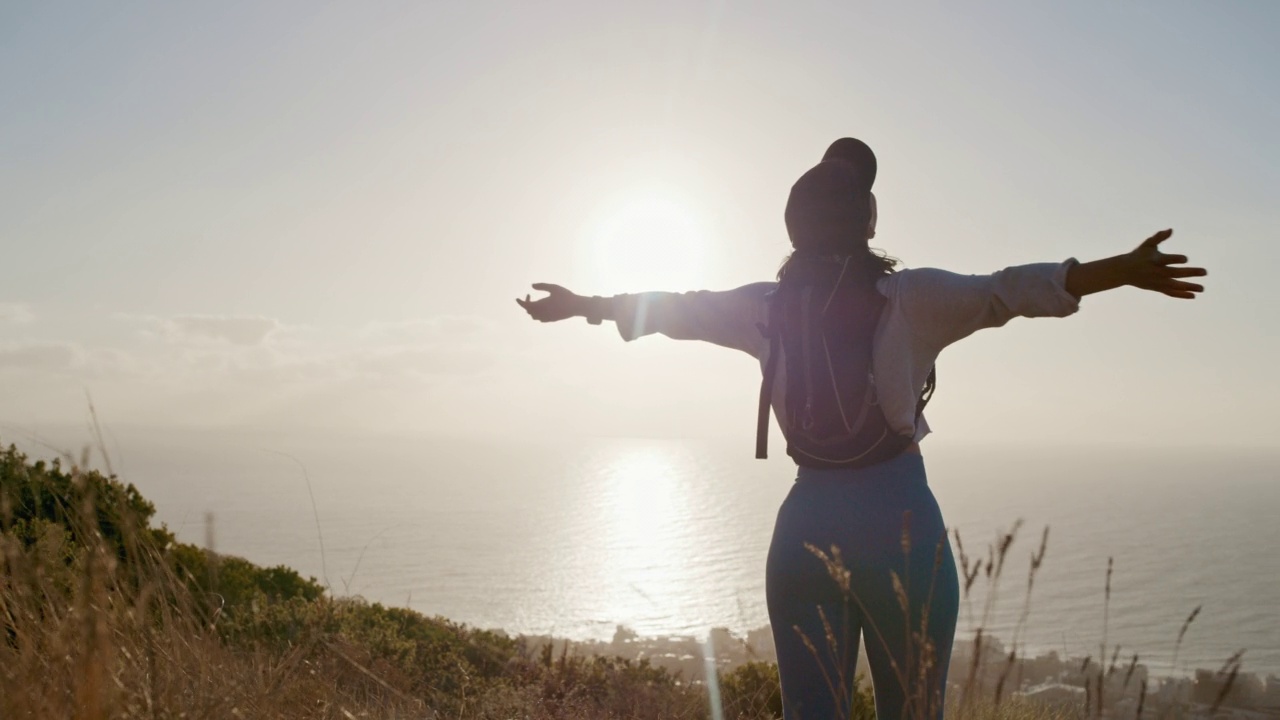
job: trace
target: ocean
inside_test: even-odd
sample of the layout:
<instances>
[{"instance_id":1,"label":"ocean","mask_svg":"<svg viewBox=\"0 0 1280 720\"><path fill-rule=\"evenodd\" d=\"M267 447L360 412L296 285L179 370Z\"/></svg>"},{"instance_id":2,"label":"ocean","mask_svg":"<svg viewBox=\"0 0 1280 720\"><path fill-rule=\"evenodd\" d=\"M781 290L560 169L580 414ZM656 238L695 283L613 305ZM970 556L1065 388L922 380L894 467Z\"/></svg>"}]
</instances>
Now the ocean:
<instances>
[{"instance_id":1,"label":"ocean","mask_svg":"<svg viewBox=\"0 0 1280 720\"><path fill-rule=\"evenodd\" d=\"M608 639L621 624L643 635L705 635L715 626L741 633L765 625L764 563L775 514L795 475L786 456L756 462L749 442L599 438L559 446L545 442L338 436L304 439L266 434L121 431L108 442L115 470L156 504L158 517L183 539L267 565L285 564L320 579L339 595L355 595L480 627L581 639ZM1009 554L992 613L983 621L984 598L977 594L961 607L960 637L980 623L1008 642L1025 607L1024 650L1096 657L1103 640L1127 659L1134 653L1157 674L1216 667L1243 647L1245 672L1280 673L1280 451L1203 449L955 447L924 441L926 466L948 524L959 531L968 555L984 557L999 533L1022 523ZM1027 602L1027 567L1047 525L1050 529L1046 555ZM1176 638L1185 619L1198 605L1202 610L1185 635L1173 667ZM1109 558L1113 565L1110 600L1105 597Z\"/></svg>"}]
</instances>

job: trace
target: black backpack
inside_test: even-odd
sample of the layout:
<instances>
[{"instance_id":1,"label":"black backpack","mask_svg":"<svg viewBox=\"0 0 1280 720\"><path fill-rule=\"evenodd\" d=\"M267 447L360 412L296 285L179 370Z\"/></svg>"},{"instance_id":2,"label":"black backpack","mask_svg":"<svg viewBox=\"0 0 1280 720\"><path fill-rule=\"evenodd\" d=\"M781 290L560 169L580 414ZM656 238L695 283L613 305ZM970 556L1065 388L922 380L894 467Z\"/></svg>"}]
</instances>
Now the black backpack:
<instances>
[{"instance_id":1,"label":"black backpack","mask_svg":"<svg viewBox=\"0 0 1280 720\"><path fill-rule=\"evenodd\" d=\"M861 468L896 457L912 443L912 436L896 434L887 422L876 396L872 364L872 341L886 300L850 255L817 257L796 253L769 300L769 323L759 329L771 342L761 389L757 433L757 458L765 458L773 384L779 359L786 358L786 394L782 424L787 443L787 453L801 466L822 468ZM931 396L937 378L932 370L916 407L917 420Z\"/></svg>"}]
</instances>

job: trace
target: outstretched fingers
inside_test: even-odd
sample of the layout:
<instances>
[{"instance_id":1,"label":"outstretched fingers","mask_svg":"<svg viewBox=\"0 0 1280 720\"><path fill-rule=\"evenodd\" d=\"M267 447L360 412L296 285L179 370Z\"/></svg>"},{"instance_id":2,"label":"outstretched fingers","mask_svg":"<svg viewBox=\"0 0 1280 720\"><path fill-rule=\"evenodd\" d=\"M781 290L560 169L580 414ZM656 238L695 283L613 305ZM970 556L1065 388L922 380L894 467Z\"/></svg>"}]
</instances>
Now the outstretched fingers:
<instances>
[{"instance_id":1,"label":"outstretched fingers","mask_svg":"<svg viewBox=\"0 0 1280 720\"><path fill-rule=\"evenodd\" d=\"M1196 293L1203 292L1204 288L1201 284L1187 282L1176 280L1170 280L1165 284L1165 288Z\"/></svg>"},{"instance_id":2,"label":"outstretched fingers","mask_svg":"<svg viewBox=\"0 0 1280 720\"><path fill-rule=\"evenodd\" d=\"M1186 258L1182 256L1161 256L1156 258L1157 265L1153 269L1159 279L1153 288L1169 296L1184 299L1192 299L1199 293L1204 292L1204 286L1197 283L1184 281L1180 278L1207 277L1207 270L1199 267L1176 266L1175 263L1186 262Z\"/></svg>"},{"instance_id":3,"label":"outstretched fingers","mask_svg":"<svg viewBox=\"0 0 1280 720\"><path fill-rule=\"evenodd\" d=\"M533 283L532 288L549 294L534 301L529 293L523 299L517 298L516 302L534 320L545 323L566 319L572 315L569 301L573 298L573 294L561 286L549 283Z\"/></svg>"},{"instance_id":4,"label":"outstretched fingers","mask_svg":"<svg viewBox=\"0 0 1280 720\"><path fill-rule=\"evenodd\" d=\"M1157 291L1172 297L1184 299L1194 299L1198 293L1204 292L1204 287L1197 283L1183 281L1175 278L1180 277L1187 277L1205 275L1204 271L1199 268L1162 268L1163 271L1148 283L1140 286L1150 290Z\"/></svg>"},{"instance_id":5,"label":"outstretched fingers","mask_svg":"<svg viewBox=\"0 0 1280 720\"><path fill-rule=\"evenodd\" d=\"M1208 274L1205 268L1184 266L1188 261L1187 255L1162 253L1158 246L1173 235L1172 229L1165 229L1154 234L1142 242L1132 256L1138 261L1138 276L1132 284L1141 288L1158 292L1174 298L1192 299L1205 290L1199 283L1187 282L1180 278L1204 277Z\"/></svg>"},{"instance_id":6,"label":"outstretched fingers","mask_svg":"<svg viewBox=\"0 0 1280 720\"><path fill-rule=\"evenodd\" d=\"M1140 247L1151 248L1155 248L1161 243L1169 238L1173 233L1173 229L1165 229L1156 233L1142 242Z\"/></svg>"}]
</instances>

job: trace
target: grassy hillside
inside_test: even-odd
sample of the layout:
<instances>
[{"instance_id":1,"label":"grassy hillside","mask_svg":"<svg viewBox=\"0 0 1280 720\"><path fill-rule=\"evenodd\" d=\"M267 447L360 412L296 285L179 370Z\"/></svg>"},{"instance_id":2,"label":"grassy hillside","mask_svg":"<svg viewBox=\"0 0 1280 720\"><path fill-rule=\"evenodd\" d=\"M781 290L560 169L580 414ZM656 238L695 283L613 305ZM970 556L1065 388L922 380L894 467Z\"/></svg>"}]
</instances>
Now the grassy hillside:
<instances>
[{"instance_id":1,"label":"grassy hillside","mask_svg":"<svg viewBox=\"0 0 1280 720\"><path fill-rule=\"evenodd\" d=\"M167 528L153 524L155 509L133 486L68 462L32 460L10 446L0 456L0 718L570 718L710 718L715 694L724 719L773 718L782 715L777 669L771 662L751 662L719 675L717 693L709 693L702 681L641 661L577 652L569 647L468 628L443 618L329 594L318 582L284 566L267 568L178 541ZM947 715L971 719L1031 720L1063 716L1016 699L995 705L970 698ZM854 719L874 720L869 688L859 683L854 694Z\"/></svg>"},{"instance_id":2,"label":"grassy hillside","mask_svg":"<svg viewBox=\"0 0 1280 720\"><path fill-rule=\"evenodd\" d=\"M130 484L62 462L33 461L10 445L0 455L0 718L262 717L299 718L541 717L707 718L708 699L703 687L645 663L598 656L584 657L413 612L329 595L317 582L283 566L268 568L177 541L169 530L152 524L155 508ZM734 716L768 717L778 712L776 668L759 664L725 679L726 702Z\"/></svg>"}]
</instances>

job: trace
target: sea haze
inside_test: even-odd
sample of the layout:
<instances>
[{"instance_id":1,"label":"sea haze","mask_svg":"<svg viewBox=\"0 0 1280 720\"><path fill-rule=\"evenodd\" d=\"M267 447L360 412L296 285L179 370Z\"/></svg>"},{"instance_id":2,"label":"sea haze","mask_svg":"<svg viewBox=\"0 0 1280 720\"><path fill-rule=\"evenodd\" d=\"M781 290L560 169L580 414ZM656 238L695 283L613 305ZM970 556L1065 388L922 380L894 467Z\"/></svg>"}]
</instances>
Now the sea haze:
<instances>
[{"instance_id":1,"label":"sea haze","mask_svg":"<svg viewBox=\"0 0 1280 720\"><path fill-rule=\"evenodd\" d=\"M120 430L108 444L117 471L157 504L158 517L186 541L203 544L211 534L217 550L267 565L286 564L327 583L334 590L475 625L518 633L552 633L577 639L608 638L621 623L643 634L704 634L718 625L742 632L766 624L762 573L774 516L795 475L786 456L755 462L749 442L589 439L575 446L526 441L493 441ZM1095 448L964 448L924 442L930 480L949 525L959 529L969 555L984 557L999 532L1022 520L988 626L1008 641L1026 603L1028 563L1046 525L1051 528L1045 562L1035 581L1023 638L1028 650L1097 655L1103 638L1107 558L1115 561L1105 639L1127 659L1135 651L1155 672L1169 672L1178 630L1193 608L1203 605L1179 652L1178 671L1217 666L1242 647L1247 671L1280 674L1280 454L1274 451ZM961 636L981 618L982 597L976 595L960 615ZM35 456L50 452L23 443Z\"/></svg>"}]
</instances>

